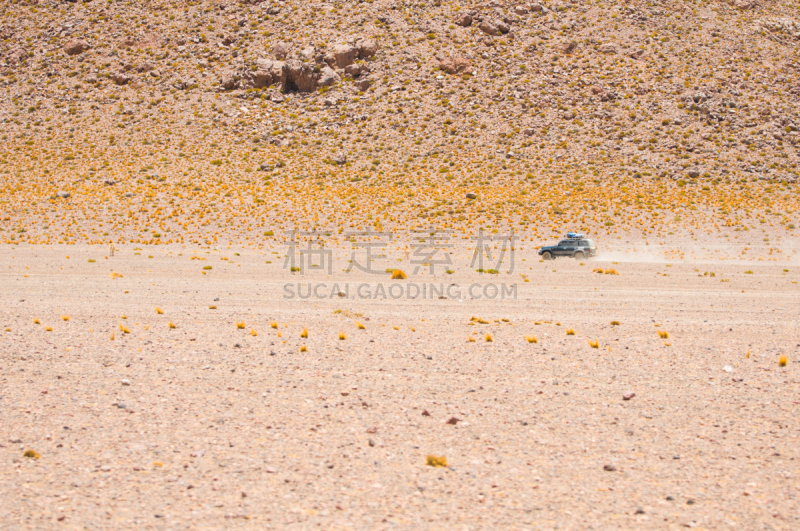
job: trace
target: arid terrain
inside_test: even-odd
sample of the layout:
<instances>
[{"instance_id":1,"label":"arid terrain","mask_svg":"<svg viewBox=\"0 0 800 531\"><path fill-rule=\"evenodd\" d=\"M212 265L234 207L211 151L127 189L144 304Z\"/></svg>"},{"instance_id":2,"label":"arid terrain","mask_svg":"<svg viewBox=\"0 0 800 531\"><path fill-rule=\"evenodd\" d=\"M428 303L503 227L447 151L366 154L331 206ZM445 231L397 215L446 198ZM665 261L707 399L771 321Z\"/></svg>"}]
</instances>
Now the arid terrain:
<instances>
[{"instance_id":1,"label":"arid terrain","mask_svg":"<svg viewBox=\"0 0 800 531\"><path fill-rule=\"evenodd\" d=\"M0 529L743 529L798 529L800 306L800 168L800 5L797 0L517 2L367 0L359 1L240 0L123 1L0 0ZM542 261L536 251L571 230L586 232L601 252L597 259Z\"/></svg>"},{"instance_id":2,"label":"arid terrain","mask_svg":"<svg viewBox=\"0 0 800 531\"><path fill-rule=\"evenodd\" d=\"M0 375L0 520L4 529L81 528L468 529L796 529L799 525L797 413L800 408L798 290L797 262L607 260L540 262L532 250L518 250L515 274L481 275L461 266L452 275L420 273L405 280L344 271L295 273L281 269L286 248L188 251L172 246L121 249L106 259L104 246L7 246L0 249L3 295ZM377 294L376 284L446 283L463 287L460 298L409 299L338 297L285 299L284 283L370 284L364 293ZM492 283L517 284L517 299L472 299L465 286ZM447 467L428 466L427 455L446 458ZM452 250L457 263L470 253L461 248Z\"/></svg>"}]
</instances>

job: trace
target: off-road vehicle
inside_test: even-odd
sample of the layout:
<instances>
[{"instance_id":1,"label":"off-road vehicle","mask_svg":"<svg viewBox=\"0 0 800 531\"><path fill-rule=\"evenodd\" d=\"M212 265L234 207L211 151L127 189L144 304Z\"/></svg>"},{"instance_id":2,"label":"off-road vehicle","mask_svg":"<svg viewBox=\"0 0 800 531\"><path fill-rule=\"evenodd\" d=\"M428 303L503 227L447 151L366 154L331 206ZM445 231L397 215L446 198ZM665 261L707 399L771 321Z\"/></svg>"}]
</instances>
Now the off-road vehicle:
<instances>
[{"instance_id":1,"label":"off-road vehicle","mask_svg":"<svg viewBox=\"0 0 800 531\"><path fill-rule=\"evenodd\" d=\"M597 256L597 250L593 241L586 238L583 234L579 234L571 232L567 234L567 239L561 241L556 245L542 247L537 253L545 260L551 260L561 256L571 257L577 259L582 259Z\"/></svg>"}]
</instances>

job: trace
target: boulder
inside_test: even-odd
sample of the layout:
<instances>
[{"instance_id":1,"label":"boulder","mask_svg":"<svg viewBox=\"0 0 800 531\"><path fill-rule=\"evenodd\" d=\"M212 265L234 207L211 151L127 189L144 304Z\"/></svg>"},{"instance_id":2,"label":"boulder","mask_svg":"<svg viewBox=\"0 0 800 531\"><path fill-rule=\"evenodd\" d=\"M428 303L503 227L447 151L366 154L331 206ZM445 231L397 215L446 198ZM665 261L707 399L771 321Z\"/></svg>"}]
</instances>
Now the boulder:
<instances>
[{"instance_id":1,"label":"boulder","mask_svg":"<svg viewBox=\"0 0 800 531\"><path fill-rule=\"evenodd\" d=\"M296 91L301 92L312 92L316 90L322 73L318 67L303 63L296 59L291 59L284 64L285 77L282 88L284 92Z\"/></svg>"},{"instance_id":2,"label":"boulder","mask_svg":"<svg viewBox=\"0 0 800 531\"><path fill-rule=\"evenodd\" d=\"M58 191L56 194L56 196L60 198L65 199L69 198L72 195L68 192L64 191Z\"/></svg>"},{"instance_id":3,"label":"boulder","mask_svg":"<svg viewBox=\"0 0 800 531\"><path fill-rule=\"evenodd\" d=\"M377 43L371 39L363 39L357 43L358 54L361 59L372 57L377 53L378 47Z\"/></svg>"},{"instance_id":4,"label":"boulder","mask_svg":"<svg viewBox=\"0 0 800 531\"><path fill-rule=\"evenodd\" d=\"M523 5L518 5L514 7L514 13L518 15L524 15L528 13L529 11L527 7Z\"/></svg>"},{"instance_id":5,"label":"boulder","mask_svg":"<svg viewBox=\"0 0 800 531\"><path fill-rule=\"evenodd\" d=\"M331 159L332 161L338 165L342 165L346 164L347 160L347 157L345 153L341 152L339 152L334 155Z\"/></svg>"},{"instance_id":6,"label":"boulder","mask_svg":"<svg viewBox=\"0 0 800 531\"><path fill-rule=\"evenodd\" d=\"M477 199L477 194L470 192L466 194L466 198L472 200Z\"/></svg>"},{"instance_id":7,"label":"boulder","mask_svg":"<svg viewBox=\"0 0 800 531\"><path fill-rule=\"evenodd\" d=\"M275 61L265 58L260 58L256 60L256 69L248 73L249 84L256 88L265 88L277 83L282 83L284 79L284 63L280 61Z\"/></svg>"},{"instance_id":8,"label":"boulder","mask_svg":"<svg viewBox=\"0 0 800 531\"><path fill-rule=\"evenodd\" d=\"M348 44L341 44L333 47L332 51L336 68L343 69L354 62L358 56L359 51L355 46Z\"/></svg>"},{"instance_id":9,"label":"boulder","mask_svg":"<svg viewBox=\"0 0 800 531\"><path fill-rule=\"evenodd\" d=\"M459 26L464 27L468 27L472 25L474 19L470 15L465 13L460 15L456 18L455 23Z\"/></svg>"},{"instance_id":10,"label":"boulder","mask_svg":"<svg viewBox=\"0 0 800 531\"><path fill-rule=\"evenodd\" d=\"M300 51L299 56L300 54L300 57L306 60L310 60L314 58L316 51L314 47L312 46L308 46Z\"/></svg>"},{"instance_id":11,"label":"boulder","mask_svg":"<svg viewBox=\"0 0 800 531\"><path fill-rule=\"evenodd\" d=\"M13 65L17 65L25 63L27 59L28 55L26 51L22 49L16 49L9 53L7 57L8 62Z\"/></svg>"},{"instance_id":12,"label":"boulder","mask_svg":"<svg viewBox=\"0 0 800 531\"><path fill-rule=\"evenodd\" d=\"M469 60L462 58L456 58L448 57L440 61L439 64L440 69L450 74L460 73L464 71L470 70L472 66Z\"/></svg>"},{"instance_id":13,"label":"boulder","mask_svg":"<svg viewBox=\"0 0 800 531\"><path fill-rule=\"evenodd\" d=\"M233 90L237 87L237 82L236 77L233 72L227 71L222 73L219 80L219 84L222 89L227 90Z\"/></svg>"},{"instance_id":14,"label":"boulder","mask_svg":"<svg viewBox=\"0 0 800 531\"><path fill-rule=\"evenodd\" d=\"M757 2L754 0L728 0L729 4L740 10L747 10L755 8L757 6Z\"/></svg>"},{"instance_id":15,"label":"boulder","mask_svg":"<svg viewBox=\"0 0 800 531\"><path fill-rule=\"evenodd\" d=\"M354 63L355 64L348 65L344 70L347 74L354 78L356 78L360 75L362 68L360 64Z\"/></svg>"},{"instance_id":16,"label":"boulder","mask_svg":"<svg viewBox=\"0 0 800 531\"><path fill-rule=\"evenodd\" d=\"M366 91L371 86L372 82L370 79L366 78L360 78L354 82L354 86L360 91Z\"/></svg>"},{"instance_id":17,"label":"boulder","mask_svg":"<svg viewBox=\"0 0 800 531\"><path fill-rule=\"evenodd\" d=\"M272 50L273 54L277 59L284 60L288 55L291 49L291 44L284 42L278 42L273 46Z\"/></svg>"},{"instance_id":18,"label":"boulder","mask_svg":"<svg viewBox=\"0 0 800 531\"><path fill-rule=\"evenodd\" d=\"M496 26L485 20L479 24L478 28L485 33L492 36L496 36L500 34L499 30Z\"/></svg>"},{"instance_id":19,"label":"boulder","mask_svg":"<svg viewBox=\"0 0 800 531\"><path fill-rule=\"evenodd\" d=\"M80 54L90 49L89 43L84 40L76 39L74 40L68 41L64 47L64 50L66 54L71 56Z\"/></svg>"},{"instance_id":20,"label":"boulder","mask_svg":"<svg viewBox=\"0 0 800 531\"><path fill-rule=\"evenodd\" d=\"M324 66L321 71L318 83L320 87L332 85L340 81L340 76L332 69L328 66Z\"/></svg>"},{"instance_id":21,"label":"boulder","mask_svg":"<svg viewBox=\"0 0 800 531\"><path fill-rule=\"evenodd\" d=\"M122 72L118 72L111 76L112 81L117 85L126 85L131 81L132 77L127 74Z\"/></svg>"},{"instance_id":22,"label":"boulder","mask_svg":"<svg viewBox=\"0 0 800 531\"><path fill-rule=\"evenodd\" d=\"M616 44L612 43L607 43L598 47L598 51L602 53L609 54L615 54L619 53L619 48Z\"/></svg>"}]
</instances>

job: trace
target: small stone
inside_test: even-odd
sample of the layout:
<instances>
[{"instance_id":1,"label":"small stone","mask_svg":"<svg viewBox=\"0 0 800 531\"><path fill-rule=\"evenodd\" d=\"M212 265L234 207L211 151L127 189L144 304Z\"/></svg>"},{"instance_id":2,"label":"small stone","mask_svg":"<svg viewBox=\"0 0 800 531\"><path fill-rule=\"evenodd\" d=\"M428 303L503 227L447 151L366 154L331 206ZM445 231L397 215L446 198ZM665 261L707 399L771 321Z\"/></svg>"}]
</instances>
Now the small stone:
<instances>
[{"instance_id":1,"label":"small stone","mask_svg":"<svg viewBox=\"0 0 800 531\"><path fill-rule=\"evenodd\" d=\"M72 195L68 192L64 191L58 191L56 194L56 196L60 198L65 199L69 198Z\"/></svg>"},{"instance_id":2,"label":"small stone","mask_svg":"<svg viewBox=\"0 0 800 531\"><path fill-rule=\"evenodd\" d=\"M730 365L725 365L723 368L724 371L729 373L733 372L733 367Z\"/></svg>"},{"instance_id":3,"label":"small stone","mask_svg":"<svg viewBox=\"0 0 800 531\"><path fill-rule=\"evenodd\" d=\"M466 194L466 198L469 199L473 199L471 200L477 199L477 195L474 193L470 192Z\"/></svg>"},{"instance_id":4,"label":"small stone","mask_svg":"<svg viewBox=\"0 0 800 531\"><path fill-rule=\"evenodd\" d=\"M617 470L615 466L610 464L606 464L605 466L604 464L603 470L609 472L613 472Z\"/></svg>"},{"instance_id":5,"label":"small stone","mask_svg":"<svg viewBox=\"0 0 800 531\"><path fill-rule=\"evenodd\" d=\"M121 379L120 382L123 386L130 386L131 384L130 380L126 379Z\"/></svg>"},{"instance_id":6,"label":"small stone","mask_svg":"<svg viewBox=\"0 0 800 531\"><path fill-rule=\"evenodd\" d=\"M623 400L627 401L630 400L636 396L634 392L630 392L630 391L623 394Z\"/></svg>"},{"instance_id":7,"label":"small stone","mask_svg":"<svg viewBox=\"0 0 800 531\"><path fill-rule=\"evenodd\" d=\"M460 423L461 419L454 417L452 417L445 423L451 425L456 425L459 421Z\"/></svg>"}]
</instances>

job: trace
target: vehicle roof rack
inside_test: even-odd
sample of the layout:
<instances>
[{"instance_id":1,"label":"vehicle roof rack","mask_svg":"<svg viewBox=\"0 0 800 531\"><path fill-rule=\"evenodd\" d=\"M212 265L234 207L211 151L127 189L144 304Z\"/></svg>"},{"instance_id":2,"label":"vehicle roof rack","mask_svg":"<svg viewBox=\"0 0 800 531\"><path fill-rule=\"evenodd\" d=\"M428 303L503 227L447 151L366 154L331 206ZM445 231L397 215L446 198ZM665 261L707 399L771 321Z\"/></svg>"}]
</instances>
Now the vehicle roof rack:
<instances>
[{"instance_id":1,"label":"vehicle roof rack","mask_svg":"<svg viewBox=\"0 0 800 531\"><path fill-rule=\"evenodd\" d=\"M569 239L581 239L585 238L585 235L583 234L570 231L570 232L567 233L566 237Z\"/></svg>"}]
</instances>

